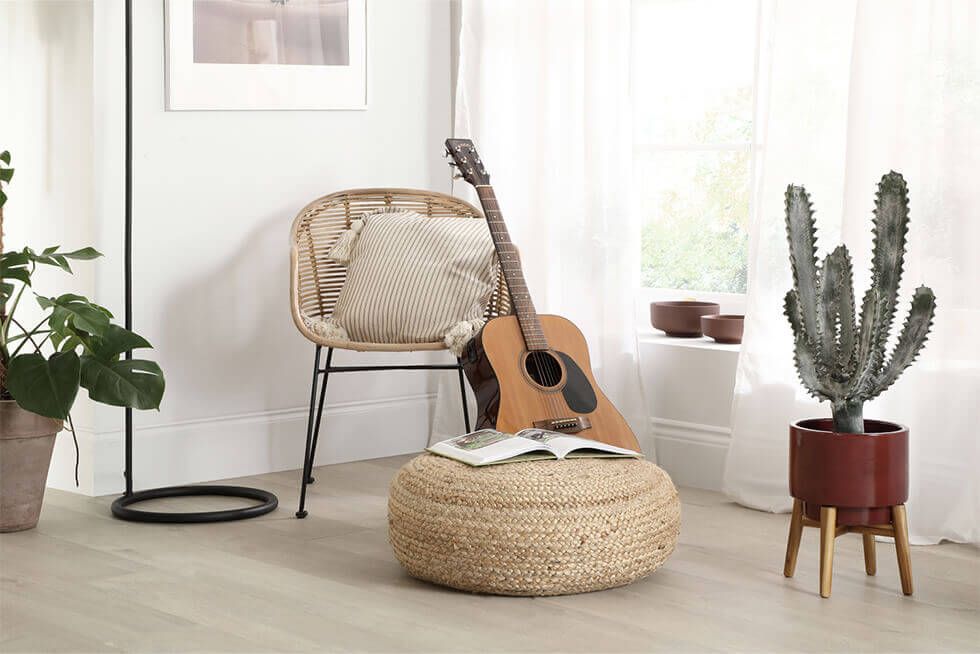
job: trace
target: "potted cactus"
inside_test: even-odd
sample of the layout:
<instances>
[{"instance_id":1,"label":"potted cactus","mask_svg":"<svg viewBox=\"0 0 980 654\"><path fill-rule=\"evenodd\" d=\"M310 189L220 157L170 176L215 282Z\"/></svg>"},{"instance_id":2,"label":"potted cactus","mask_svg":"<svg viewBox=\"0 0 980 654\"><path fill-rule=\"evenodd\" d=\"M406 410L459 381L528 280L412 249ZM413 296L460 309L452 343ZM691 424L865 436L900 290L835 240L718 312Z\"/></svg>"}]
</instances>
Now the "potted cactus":
<instances>
[{"instance_id":1,"label":"potted cactus","mask_svg":"<svg viewBox=\"0 0 980 654\"><path fill-rule=\"evenodd\" d=\"M94 259L102 255L91 247L67 252L54 245L38 252L29 247L3 252L3 207L7 198L3 186L11 181L14 171L8 151L0 153L0 532L17 531L35 527L40 512L54 440L66 419L73 434L70 412L79 389L85 387L91 400L110 405L146 409L158 408L164 391L164 376L156 362L122 357L129 350L152 347L143 337L111 322L112 313L80 295L43 296L35 292L32 283L37 266L51 266L72 273L70 261ZM35 324L25 323L18 306L32 296L42 311L42 318Z\"/></svg>"},{"instance_id":2,"label":"potted cactus","mask_svg":"<svg viewBox=\"0 0 980 654\"><path fill-rule=\"evenodd\" d=\"M816 256L816 233L811 202L803 186L790 186L786 193L786 221L794 286L785 296L785 313L793 330L796 368L803 386L817 399L831 402L832 417L802 420L790 425L790 493L795 499L785 573L791 577L802 525L822 527L821 595L829 596L833 538L838 533L855 530L864 534L867 572L874 575L874 535L895 535L904 591L911 593L904 505L908 492L908 429L898 423L863 418L863 405L891 386L922 350L931 326L936 304L932 290L922 285L914 291L909 313L890 353L886 350L896 313L909 217L908 188L902 175L893 171L882 177L876 194L871 285L863 296L859 321L856 314L851 261L846 245L835 248L819 265Z\"/></svg>"}]
</instances>

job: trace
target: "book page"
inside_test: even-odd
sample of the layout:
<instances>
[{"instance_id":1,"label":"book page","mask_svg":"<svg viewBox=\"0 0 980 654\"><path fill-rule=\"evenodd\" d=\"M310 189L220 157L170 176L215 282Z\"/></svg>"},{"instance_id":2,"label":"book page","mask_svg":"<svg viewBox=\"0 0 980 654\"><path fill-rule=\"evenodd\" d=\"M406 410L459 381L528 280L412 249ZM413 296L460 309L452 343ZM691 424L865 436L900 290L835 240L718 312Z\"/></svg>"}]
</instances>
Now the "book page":
<instances>
[{"instance_id":1,"label":"book page","mask_svg":"<svg viewBox=\"0 0 980 654\"><path fill-rule=\"evenodd\" d=\"M516 436L542 442L560 459L577 450L583 450L583 456L586 450L602 452L609 456L630 456L637 457L643 455L632 450L611 445L594 440L541 429L526 429L517 433Z\"/></svg>"},{"instance_id":2,"label":"book page","mask_svg":"<svg viewBox=\"0 0 980 654\"><path fill-rule=\"evenodd\" d=\"M429 447L428 451L461 461L470 465L478 466L501 461L530 452L541 451L546 458L555 457L544 444L531 439L517 438L513 435L504 433L491 429L483 429L446 440Z\"/></svg>"}]
</instances>

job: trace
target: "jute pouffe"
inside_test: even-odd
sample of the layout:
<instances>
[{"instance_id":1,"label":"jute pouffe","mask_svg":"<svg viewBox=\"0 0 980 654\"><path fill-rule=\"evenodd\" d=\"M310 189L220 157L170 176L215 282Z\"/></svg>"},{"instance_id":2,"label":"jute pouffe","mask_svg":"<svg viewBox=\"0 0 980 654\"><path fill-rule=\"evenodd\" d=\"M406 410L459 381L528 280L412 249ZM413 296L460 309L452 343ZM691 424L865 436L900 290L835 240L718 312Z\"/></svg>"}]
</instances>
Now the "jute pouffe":
<instances>
[{"instance_id":1,"label":"jute pouffe","mask_svg":"<svg viewBox=\"0 0 980 654\"><path fill-rule=\"evenodd\" d=\"M668 475L653 463L632 459L592 459L552 460L473 467L439 456L425 453L401 467L391 484L388 503L389 537L396 557L413 577L467 591L505 595L540 596L586 592L625 585L654 572L675 548L680 526L680 505L677 492Z\"/></svg>"}]
</instances>

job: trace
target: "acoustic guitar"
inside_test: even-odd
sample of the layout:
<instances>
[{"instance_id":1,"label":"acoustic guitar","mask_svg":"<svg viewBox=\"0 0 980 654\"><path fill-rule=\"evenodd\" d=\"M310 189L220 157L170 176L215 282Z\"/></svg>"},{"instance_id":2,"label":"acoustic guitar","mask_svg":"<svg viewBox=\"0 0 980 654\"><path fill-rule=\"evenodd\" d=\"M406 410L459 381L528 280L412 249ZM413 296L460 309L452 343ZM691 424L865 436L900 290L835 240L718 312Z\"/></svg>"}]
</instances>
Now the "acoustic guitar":
<instances>
[{"instance_id":1,"label":"acoustic guitar","mask_svg":"<svg viewBox=\"0 0 980 654\"><path fill-rule=\"evenodd\" d=\"M447 155L461 177L474 186L478 194L510 295L513 314L492 318L468 345L462 358L465 373L475 393L478 405L477 428L491 428L510 433L533 427L568 433L639 451L639 444L627 423L598 387L592 374L587 344L580 330L570 321L560 316L537 314L525 282L516 247L511 241L486 170L471 139L446 139Z\"/></svg>"}]
</instances>

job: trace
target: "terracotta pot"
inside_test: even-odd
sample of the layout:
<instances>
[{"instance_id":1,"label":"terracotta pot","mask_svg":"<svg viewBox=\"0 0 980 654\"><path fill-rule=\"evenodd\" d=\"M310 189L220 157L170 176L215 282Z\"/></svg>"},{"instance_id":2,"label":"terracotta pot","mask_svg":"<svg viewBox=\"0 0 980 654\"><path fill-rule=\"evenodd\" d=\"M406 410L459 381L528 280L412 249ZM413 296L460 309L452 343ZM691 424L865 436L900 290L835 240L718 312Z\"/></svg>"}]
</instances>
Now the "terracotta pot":
<instances>
[{"instance_id":1,"label":"terracotta pot","mask_svg":"<svg viewBox=\"0 0 980 654\"><path fill-rule=\"evenodd\" d=\"M700 318L702 329L704 335L713 338L717 343L732 344L740 344L742 340L744 321L744 315L724 314L706 315Z\"/></svg>"},{"instance_id":2,"label":"terracotta pot","mask_svg":"<svg viewBox=\"0 0 980 654\"><path fill-rule=\"evenodd\" d=\"M651 325L657 329L664 331L669 336L691 338L702 336L701 316L719 313L721 307L717 303L686 300L684 301L664 301L651 303L650 307Z\"/></svg>"},{"instance_id":3,"label":"terracotta pot","mask_svg":"<svg viewBox=\"0 0 980 654\"><path fill-rule=\"evenodd\" d=\"M807 517L819 521L821 506L837 506L837 526L889 524L892 520L889 507L904 504L908 496L908 428L896 423L874 420L864 420L865 432L856 434L833 433L833 421L828 418L802 420L790 425L789 487L792 496L803 501Z\"/></svg>"},{"instance_id":4,"label":"terracotta pot","mask_svg":"<svg viewBox=\"0 0 980 654\"><path fill-rule=\"evenodd\" d=\"M11 532L33 528L37 524L43 500L50 461L56 436L63 428L62 421L43 417L20 408L14 400L0 401L0 532Z\"/></svg>"}]
</instances>

